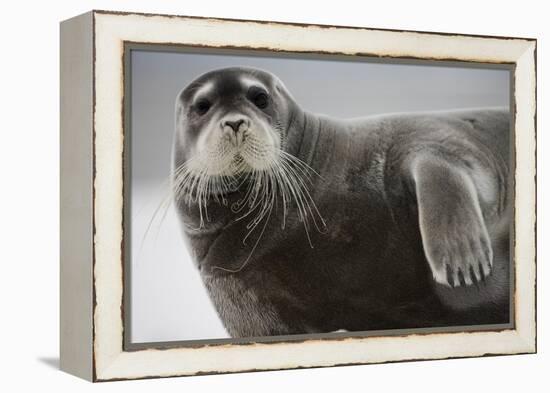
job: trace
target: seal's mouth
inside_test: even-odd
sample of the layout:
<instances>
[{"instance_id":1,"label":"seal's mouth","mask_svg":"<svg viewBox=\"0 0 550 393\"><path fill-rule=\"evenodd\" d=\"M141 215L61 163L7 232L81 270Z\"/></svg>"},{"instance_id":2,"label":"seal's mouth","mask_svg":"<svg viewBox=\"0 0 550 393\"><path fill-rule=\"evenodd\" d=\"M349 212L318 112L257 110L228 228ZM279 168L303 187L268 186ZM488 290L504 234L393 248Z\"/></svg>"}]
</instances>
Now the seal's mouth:
<instances>
[{"instance_id":1,"label":"seal's mouth","mask_svg":"<svg viewBox=\"0 0 550 393\"><path fill-rule=\"evenodd\" d=\"M228 143L234 148L238 150L243 148L250 134L249 132L245 131L246 132L229 133L225 135L225 138L227 142Z\"/></svg>"},{"instance_id":2,"label":"seal's mouth","mask_svg":"<svg viewBox=\"0 0 550 393\"><path fill-rule=\"evenodd\" d=\"M309 165L285 151L271 147L262 149L256 145L245 144L240 148L229 152L223 157L217 155L203 156L199 155L190 159L174 170L172 177L173 193L175 200L198 206L201 214L200 227L204 226L206 216L202 214L211 202L227 204L227 197L240 192L244 194L238 211L243 212L244 206L248 206L247 216L262 206L270 210L279 199L281 201L285 219L291 205L298 207L299 220L307 223L309 217L320 217L312 199L312 187L315 179L321 177Z\"/></svg>"}]
</instances>

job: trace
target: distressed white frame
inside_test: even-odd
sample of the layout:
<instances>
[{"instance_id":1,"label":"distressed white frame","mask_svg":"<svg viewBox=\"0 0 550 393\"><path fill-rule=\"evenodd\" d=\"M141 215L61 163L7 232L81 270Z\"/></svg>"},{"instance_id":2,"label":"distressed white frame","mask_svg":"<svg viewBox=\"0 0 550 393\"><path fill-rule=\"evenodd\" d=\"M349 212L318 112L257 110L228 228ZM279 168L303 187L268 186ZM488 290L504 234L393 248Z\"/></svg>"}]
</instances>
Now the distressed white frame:
<instances>
[{"instance_id":1,"label":"distressed white frame","mask_svg":"<svg viewBox=\"0 0 550 393\"><path fill-rule=\"evenodd\" d=\"M93 215L95 226L93 245L94 264L93 268L95 303L93 310L93 380L129 379L157 376L174 376L207 373L295 368L419 359L431 359L499 354L531 353L536 351L535 293L536 277L535 245L536 203L535 181L536 117L536 40L388 31L358 28L292 25L286 24L152 15L93 12L94 74L94 162L95 166ZM122 245L123 240L123 54L125 41L196 46L248 48L303 52L454 60L493 63L515 63L515 150L516 154L515 197L515 328L501 331L467 332L342 339L244 345L203 346L194 348L148 349L125 352L123 348L123 317L122 313L123 281Z\"/></svg>"}]
</instances>

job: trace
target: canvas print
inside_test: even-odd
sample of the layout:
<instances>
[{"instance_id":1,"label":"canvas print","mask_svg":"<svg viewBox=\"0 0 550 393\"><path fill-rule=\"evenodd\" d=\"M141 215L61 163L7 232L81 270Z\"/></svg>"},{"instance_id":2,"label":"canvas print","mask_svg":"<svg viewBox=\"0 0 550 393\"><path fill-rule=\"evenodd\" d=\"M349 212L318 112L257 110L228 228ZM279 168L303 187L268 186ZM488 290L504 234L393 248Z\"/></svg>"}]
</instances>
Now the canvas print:
<instances>
[{"instance_id":1,"label":"canvas print","mask_svg":"<svg viewBox=\"0 0 550 393\"><path fill-rule=\"evenodd\" d=\"M513 167L511 93L511 70L505 66L294 55L137 47L129 51L126 105L127 180L125 226L128 232L126 320L130 343L145 344L241 339L253 340L317 336L387 334L402 332L497 329L511 326L511 244L513 201L511 175Z\"/></svg>"}]
</instances>

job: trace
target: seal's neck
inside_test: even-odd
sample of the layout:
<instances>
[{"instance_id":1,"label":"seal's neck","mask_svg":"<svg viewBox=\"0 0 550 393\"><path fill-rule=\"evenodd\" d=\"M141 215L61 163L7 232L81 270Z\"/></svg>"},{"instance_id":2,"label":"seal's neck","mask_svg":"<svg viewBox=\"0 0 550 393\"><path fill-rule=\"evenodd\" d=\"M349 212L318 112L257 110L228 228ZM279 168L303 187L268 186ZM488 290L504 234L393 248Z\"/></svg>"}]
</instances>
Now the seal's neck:
<instances>
[{"instance_id":1,"label":"seal's neck","mask_svg":"<svg viewBox=\"0 0 550 393\"><path fill-rule=\"evenodd\" d=\"M300 159L309 165L312 165L313 157L318 139L322 131L322 119L315 115L302 110L298 108L289 118L286 136L284 144L284 148L286 152Z\"/></svg>"}]
</instances>

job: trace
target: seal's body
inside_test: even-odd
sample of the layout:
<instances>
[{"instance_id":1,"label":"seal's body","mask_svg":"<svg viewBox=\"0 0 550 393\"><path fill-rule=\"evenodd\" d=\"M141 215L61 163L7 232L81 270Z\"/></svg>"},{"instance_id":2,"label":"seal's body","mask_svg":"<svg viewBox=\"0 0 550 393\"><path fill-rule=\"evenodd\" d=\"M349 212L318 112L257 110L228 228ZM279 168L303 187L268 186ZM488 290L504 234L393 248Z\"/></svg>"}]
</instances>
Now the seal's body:
<instances>
[{"instance_id":1,"label":"seal's body","mask_svg":"<svg viewBox=\"0 0 550 393\"><path fill-rule=\"evenodd\" d=\"M204 75L178 97L174 159L176 170L204 151L217 151L216 162L228 148L217 140L211 145L189 135L205 133L231 133L233 150L223 162L232 169L207 176L222 179L245 173L233 187L211 186L201 200L200 180L189 181L175 197L187 241L214 304L231 337L239 337L385 329L509 323L509 202L508 191L509 111L497 109L390 115L342 121L304 112L274 76L257 70L230 68ZM280 174L272 177L274 183L253 180L282 160L266 156L247 157L245 142L261 127L269 136L254 140L254 149L280 151L293 158L281 173L297 176L297 192L287 192ZM195 96L200 89L208 98L209 125L190 113L204 97ZM259 86L269 97L258 105L250 90ZM262 211L259 201L269 201L271 188L274 202ZM236 212L245 200L250 207L243 216ZM264 186L266 197L249 197ZM260 164L253 160L268 157ZM181 197L184 189L191 197ZM185 179L198 179L189 173ZM241 130L240 115L246 128Z\"/></svg>"}]
</instances>

